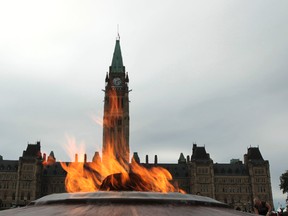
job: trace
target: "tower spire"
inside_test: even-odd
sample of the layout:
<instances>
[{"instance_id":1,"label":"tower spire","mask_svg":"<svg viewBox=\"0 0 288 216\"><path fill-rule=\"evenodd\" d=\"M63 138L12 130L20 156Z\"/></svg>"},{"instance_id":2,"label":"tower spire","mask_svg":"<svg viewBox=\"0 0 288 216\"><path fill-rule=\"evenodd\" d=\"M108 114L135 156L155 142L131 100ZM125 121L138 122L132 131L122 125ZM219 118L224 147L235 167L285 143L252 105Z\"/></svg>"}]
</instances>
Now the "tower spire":
<instances>
[{"instance_id":1,"label":"tower spire","mask_svg":"<svg viewBox=\"0 0 288 216\"><path fill-rule=\"evenodd\" d=\"M125 73L125 67L123 65L123 61L121 52L120 41L120 36L117 37L116 42L113 55L112 62L110 68L110 73Z\"/></svg>"}]
</instances>

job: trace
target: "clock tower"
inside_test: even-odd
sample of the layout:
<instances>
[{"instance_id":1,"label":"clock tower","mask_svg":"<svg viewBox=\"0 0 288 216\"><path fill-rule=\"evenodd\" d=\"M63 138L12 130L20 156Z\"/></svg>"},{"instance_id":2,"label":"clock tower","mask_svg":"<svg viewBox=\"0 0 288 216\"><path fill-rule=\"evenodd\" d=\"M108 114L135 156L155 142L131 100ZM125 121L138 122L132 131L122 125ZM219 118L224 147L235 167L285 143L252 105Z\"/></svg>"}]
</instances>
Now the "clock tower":
<instances>
[{"instance_id":1,"label":"clock tower","mask_svg":"<svg viewBox=\"0 0 288 216\"><path fill-rule=\"evenodd\" d=\"M107 156L108 152L113 153L115 157L120 163L125 164L129 164L129 90L128 85L129 81L128 74L125 70L125 66L123 66L123 63L120 45L120 38L118 37L116 41L111 65L105 79L105 89L104 106L103 129L103 147L102 151L103 155L103 160L105 160L105 153Z\"/></svg>"}]
</instances>

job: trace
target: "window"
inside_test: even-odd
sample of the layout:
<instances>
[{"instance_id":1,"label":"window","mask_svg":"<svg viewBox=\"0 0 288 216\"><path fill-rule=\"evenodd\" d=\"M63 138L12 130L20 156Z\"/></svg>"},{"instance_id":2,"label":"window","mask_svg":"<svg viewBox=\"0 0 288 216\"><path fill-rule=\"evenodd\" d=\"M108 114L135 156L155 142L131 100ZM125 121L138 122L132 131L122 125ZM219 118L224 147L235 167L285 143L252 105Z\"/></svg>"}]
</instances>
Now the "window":
<instances>
[{"instance_id":1,"label":"window","mask_svg":"<svg viewBox=\"0 0 288 216\"><path fill-rule=\"evenodd\" d=\"M24 200L24 192L21 193L21 198L19 199Z\"/></svg>"},{"instance_id":2,"label":"window","mask_svg":"<svg viewBox=\"0 0 288 216\"><path fill-rule=\"evenodd\" d=\"M197 173L202 174L208 174L208 168L206 167L198 167L197 169Z\"/></svg>"}]
</instances>

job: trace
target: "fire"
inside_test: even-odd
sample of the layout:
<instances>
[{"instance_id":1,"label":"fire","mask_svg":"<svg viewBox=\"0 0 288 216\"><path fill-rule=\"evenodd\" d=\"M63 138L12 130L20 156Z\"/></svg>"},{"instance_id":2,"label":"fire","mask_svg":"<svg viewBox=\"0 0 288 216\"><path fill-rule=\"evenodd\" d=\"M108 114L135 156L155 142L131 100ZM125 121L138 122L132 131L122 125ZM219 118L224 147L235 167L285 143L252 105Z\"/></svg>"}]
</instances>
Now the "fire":
<instances>
[{"instance_id":1,"label":"fire","mask_svg":"<svg viewBox=\"0 0 288 216\"><path fill-rule=\"evenodd\" d=\"M132 159L131 163L129 165L129 148L124 137L123 129L119 123L119 119L121 122L124 114L122 108L122 104L120 96L118 96L116 91L112 91L108 98L110 106L105 108L104 109L104 118L101 123L106 131L115 131L117 136L107 137L106 135L103 142L102 161L99 154L95 155L92 162L87 162L86 154L84 158L84 162L79 162L75 155L75 162L67 163L61 162L62 167L67 173L65 181L66 192L88 192L102 190L130 190L139 191L170 192L184 192L174 187L170 182L172 177L168 170L161 167L153 167L149 169L142 166ZM68 150L71 155L71 149L75 149L76 146L75 141L70 139Z\"/></svg>"},{"instance_id":2,"label":"fire","mask_svg":"<svg viewBox=\"0 0 288 216\"><path fill-rule=\"evenodd\" d=\"M120 162L115 158L113 148L108 148L105 154L102 161L100 159L89 162L81 162L61 163L62 166L67 173L65 184L67 192L88 192L102 190L126 190L143 191L166 192L179 192L184 193L183 191L176 188L170 183L172 176L169 171L161 167L153 167L149 169L144 167L136 162L132 159L131 164L124 164Z\"/></svg>"}]
</instances>

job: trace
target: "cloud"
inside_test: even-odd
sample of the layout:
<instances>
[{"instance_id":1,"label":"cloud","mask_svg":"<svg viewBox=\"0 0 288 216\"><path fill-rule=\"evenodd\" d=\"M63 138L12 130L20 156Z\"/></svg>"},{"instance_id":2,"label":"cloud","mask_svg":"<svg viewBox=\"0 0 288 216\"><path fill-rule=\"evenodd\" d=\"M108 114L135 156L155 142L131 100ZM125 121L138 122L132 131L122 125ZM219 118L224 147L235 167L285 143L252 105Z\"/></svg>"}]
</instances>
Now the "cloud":
<instances>
[{"instance_id":1,"label":"cloud","mask_svg":"<svg viewBox=\"0 0 288 216\"><path fill-rule=\"evenodd\" d=\"M110 66L117 30L117 24L120 24L121 45L124 63L129 74L131 91L130 96L131 151L138 151L140 158L149 153L150 159L157 153L160 162L177 162L180 152L186 155L191 154L192 142L205 146L215 162L228 162L233 157L241 159L248 146L259 146L264 158L270 160L273 192L277 198L282 198L278 187L279 177L285 169L286 157L285 153L287 138L287 63L288 37L286 9L288 5L286 1L273 2L264 0L231 2L223 1L156 1L126 1L80 2L75 1L59 2L55 1L43 2L36 1L0 2L0 96L1 100L0 136L1 154L7 159L17 159L26 147L27 142L42 141L42 150L49 153L52 149L57 159L69 160L62 147L66 141L65 134L72 134L76 139L85 142L89 158L101 147L102 137L101 127L95 124L91 116L103 116L103 92L105 75Z\"/></svg>"}]
</instances>

